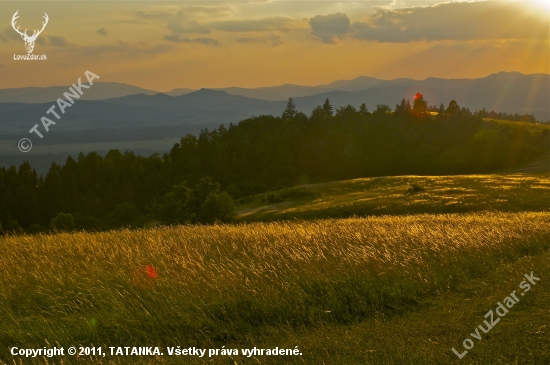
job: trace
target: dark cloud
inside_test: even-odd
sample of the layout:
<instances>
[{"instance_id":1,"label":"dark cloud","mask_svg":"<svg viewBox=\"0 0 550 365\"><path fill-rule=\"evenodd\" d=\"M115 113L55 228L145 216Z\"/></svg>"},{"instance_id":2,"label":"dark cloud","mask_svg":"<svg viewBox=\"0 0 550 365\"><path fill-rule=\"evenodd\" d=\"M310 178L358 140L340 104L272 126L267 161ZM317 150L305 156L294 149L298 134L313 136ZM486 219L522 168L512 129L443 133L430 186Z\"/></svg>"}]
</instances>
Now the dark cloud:
<instances>
[{"instance_id":1,"label":"dark cloud","mask_svg":"<svg viewBox=\"0 0 550 365\"><path fill-rule=\"evenodd\" d=\"M175 18L169 21L167 27L172 32L165 36L165 40L176 43L197 43L218 45L219 42L210 38L197 38L191 39L187 37L182 34L206 34L210 33L210 30L193 19L191 19L185 14L181 12L178 12Z\"/></svg>"},{"instance_id":2,"label":"dark cloud","mask_svg":"<svg viewBox=\"0 0 550 365\"><path fill-rule=\"evenodd\" d=\"M167 28L171 31L173 35L178 35L186 33L205 34L211 33L209 29L203 25L199 24L196 20L192 19L187 15L182 12L178 12L175 18L174 18L168 23Z\"/></svg>"},{"instance_id":3,"label":"dark cloud","mask_svg":"<svg viewBox=\"0 0 550 365\"><path fill-rule=\"evenodd\" d=\"M36 40L36 44L41 46L62 47L76 47L76 45L69 42L66 38L62 36L50 35L45 35L43 32ZM22 40L21 36L14 31L12 27L8 27L1 31L0 32L0 40L7 42L13 40L17 41ZM31 32L28 33L31 34Z\"/></svg>"},{"instance_id":4,"label":"dark cloud","mask_svg":"<svg viewBox=\"0 0 550 365\"><path fill-rule=\"evenodd\" d=\"M103 28L98 29L96 33L101 35L106 36L108 35L108 32L105 27L101 27Z\"/></svg>"},{"instance_id":5,"label":"dark cloud","mask_svg":"<svg viewBox=\"0 0 550 365\"><path fill-rule=\"evenodd\" d=\"M261 37L245 37L245 36L235 39L239 43L270 43L274 46L278 46L284 43L280 35L278 35L272 34L267 36Z\"/></svg>"},{"instance_id":6,"label":"dark cloud","mask_svg":"<svg viewBox=\"0 0 550 365\"><path fill-rule=\"evenodd\" d=\"M165 39L170 42L179 43L197 43L205 45L211 45L216 46L221 45L219 41L215 39L202 37L196 38L190 38L179 35L171 34L173 35L169 35L165 36Z\"/></svg>"},{"instance_id":7,"label":"dark cloud","mask_svg":"<svg viewBox=\"0 0 550 365\"><path fill-rule=\"evenodd\" d=\"M343 13L334 13L336 14L322 15L318 15L310 19L310 25L312 29L312 35L323 41L325 43L335 43L345 35L349 31L350 21L347 15Z\"/></svg>"},{"instance_id":8,"label":"dark cloud","mask_svg":"<svg viewBox=\"0 0 550 365\"><path fill-rule=\"evenodd\" d=\"M0 40L5 41L3 42L8 42L11 40L18 40L22 39L20 35L14 31L14 29L10 26L6 28L2 31L0 31Z\"/></svg>"},{"instance_id":9,"label":"dark cloud","mask_svg":"<svg viewBox=\"0 0 550 365\"><path fill-rule=\"evenodd\" d=\"M208 24L209 27L215 29L228 32L240 32L263 31L271 31L275 30L284 31L288 31L287 24L293 21L292 19L287 17L278 16L274 17L251 20L243 20L223 21L213 22Z\"/></svg>"},{"instance_id":10,"label":"dark cloud","mask_svg":"<svg viewBox=\"0 0 550 365\"><path fill-rule=\"evenodd\" d=\"M50 45L54 47L63 47L74 46L74 44L69 43L66 39L66 38L61 36L57 36L51 35L53 36L47 36L48 40Z\"/></svg>"},{"instance_id":11,"label":"dark cloud","mask_svg":"<svg viewBox=\"0 0 550 365\"><path fill-rule=\"evenodd\" d=\"M44 35L41 35L37 38L36 43L37 44L41 46L48 46L50 43L48 37Z\"/></svg>"},{"instance_id":12,"label":"dark cloud","mask_svg":"<svg viewBox=\"0 0 550 365\"><path fill-rule=\"evenodd\" d=\"M433 6L426 6L391 10L384 8L375 8L375 14L368 20L351 24L351 35L357 39L382 42L406 42L424 40L477 40L500 39L520 39L549 40L549 17L537 16L531 12L520 2L468 2L444 3Z\"/></svg>"}]
</instances>

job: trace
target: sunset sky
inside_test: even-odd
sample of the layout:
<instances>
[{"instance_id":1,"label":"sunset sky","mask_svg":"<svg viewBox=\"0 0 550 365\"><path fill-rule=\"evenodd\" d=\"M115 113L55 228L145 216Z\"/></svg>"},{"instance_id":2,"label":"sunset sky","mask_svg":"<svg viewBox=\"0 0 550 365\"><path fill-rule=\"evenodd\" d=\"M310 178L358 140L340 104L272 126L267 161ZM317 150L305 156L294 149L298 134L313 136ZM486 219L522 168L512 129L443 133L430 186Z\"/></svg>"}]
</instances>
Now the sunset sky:
<instances>
[{"instance_id":1,"label":"sunset sky","mask_svg":"<svg viewBox=\"0 0 550 365\"><path fill-rule=\"evenodd\" d=\"M101 76L100 81L116 81L160 91L168 91L175 88L198 88L238 86L255 87L286 84L316 85L363 75L386 79L405 77L419 79L428 77L457 78L477 78L501 71L518 71L524 73L549 73L549 30L550 8L545 0L464 2L408 1L271 1L172 2L150 1L56 1L1 1L0 6L0 88L63 85L73 84L87 69ZM17 22L22 30L40 28L44 11L49 17L49 23L37 41L34 54L47 54L48 61L14 61L14 54L26 54L23 41L11 26L12 15L18 10L20 16Z\"/></svg>"}]
</instances>

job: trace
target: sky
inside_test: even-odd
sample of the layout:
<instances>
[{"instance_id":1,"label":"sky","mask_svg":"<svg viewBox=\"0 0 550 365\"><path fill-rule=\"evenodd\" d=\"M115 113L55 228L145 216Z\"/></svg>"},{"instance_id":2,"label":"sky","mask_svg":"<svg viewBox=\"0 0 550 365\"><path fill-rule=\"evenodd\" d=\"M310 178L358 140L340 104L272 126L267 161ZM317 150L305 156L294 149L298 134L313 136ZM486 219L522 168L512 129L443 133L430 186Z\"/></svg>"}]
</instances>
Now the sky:
<instances>
[{"instance_id":1,"label":"sky","mask_svg":"<svg viewBox=\"0 0 550 365\"><path fill-rule=\"evenodd\" d=\"M100 76L100 81L120 82L158 91L168 91L175 88L260 87L286 84L319 85L342 79L369 76L384 79L406 78L423 79L429 77L452 78L476 78L503 71L518 71L526 74L550 72L549 32L550 8L548 0L451 2L394 0L382 1L186 1L171 2L157 1L19 1L0 2L0 88L39 87L72 84L88 70ZM21 30L41 29L45 12L50 20L36 41L33 54L48 56L44 61L14 60L15 55L26 55L25 44L11 25L13 15L18 10L16 25Z\"/></svg>"}]
</instances>

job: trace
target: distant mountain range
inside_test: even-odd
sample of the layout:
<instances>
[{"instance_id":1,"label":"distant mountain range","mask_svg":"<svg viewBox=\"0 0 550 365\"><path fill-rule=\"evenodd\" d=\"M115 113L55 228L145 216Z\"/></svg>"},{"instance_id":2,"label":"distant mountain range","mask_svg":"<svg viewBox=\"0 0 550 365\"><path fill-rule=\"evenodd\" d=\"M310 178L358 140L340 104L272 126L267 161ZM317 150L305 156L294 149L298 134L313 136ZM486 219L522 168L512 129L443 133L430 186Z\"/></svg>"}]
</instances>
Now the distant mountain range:
<instances>
[{"instance_id":1,"label":"distant mountain range","mask_svg":"<svg viewBox=\"0 0 550 365\"><path fill-rule=\"evenodd\" d=\"M335 109L348 104L358 107L364 102L371 111L379 104L389 104L392 108L403 98L411 100L417 92L422 93L430 105L448 104L453 98L460 105L475 110L484 108L501 112L534 114L539 120L550 121L550 75L542 74L527 75L503 72L478 79L446 79L430 78L423 80L404 79L384 80L368 77L337 81L326 85L313 86L287 85L254 89L236 88L191 90L187 89L175 89L167 94L119 83L94 83L93 87L86 90L83 98L65 110L65 114L50 128L50 132L44 133L40 121L52 104L67 91L68 86L40 88L0 89L0 167L28 160L36 164L41 172L46 171L52 160L62 162L69 153L73 155L84 150L106 151L111 148L127 148L142 153L167 152L178 138L188 133L196 134L203 128L213 128L263 114L281 115L289 97L293 98L298 110L308 114L328 98ZM42 140L35 136L31 137L34 146L31 153L23 154L17 150L17 142L20 138L29 137L29 130L37 123L45 135Z\"/></svg>"},{"instance_id":2,"label":"distant mountain range","mask_svg":"<svg viewBox=\"0 0 550 365\"><path fill-rule=\"evenodd\" d=\"M419 81L408 79L387 81L364 77L317 87L306 87L287 85L278 87L255 89L260 95L270 94L273 98L278 94L287 93L284 99L277 101L232 94L225 90L200 89L177 97L161 93L151 94L146 92L101 100L81 100L75 103L52 128L58 132L67 131L79 131L101 128L125 129L173 125L214 125L236 123L251 116L265 114L280 115L286 105L287 97L293 97L298 110L309 114L314 107L323 103L328 97L334 108L350 104L357 107L364 102L371 111L379 104L387 104L393 107L403 98L412 99L416 92L422 93L430 105L448 104L453 98L461 106L465 106L473 110L484 108L501 112L534 114L538 119L550 120L550 75L539 74L527 75L516 73L500 73L476 80L465 79L451 80L431 78ZM32 104L17 102L0 103L0 135L25 133L38 122L51 105L50 101ZM143 90L129 85L105 83L98 83L84 93L89 98L98 97L103 89L106 95ZM39 101L46 97L46 92L53 93L52 88L45 88L41 97L34 89L32 98ZM230 88L231 92L249 93L251 89ZM66 89L58 90L54 88L57 92L56 97L60 97ZM295 97L306 92L307 88L314 94ZM333 86L344 90L332 90ZM10 94L4 89L4 96Z\"/></svg>"},{"instance_id":3,"label":"distant mountain range","mask_svg":"<svg viewBox=\"0 0 550 365\"><path fill-rule=\"evenodd\" d=\"M289 97L296 98L326 94L337 91L356 92L372 91L366 95L373 95L380 102L392 105L403 98L410 98L418 91L425 94L430 104L447 103L450 99L454 99L471 108L506 108L497 110L502 111L539 114L540 119L549 117L547 110L536 102L548 94L549 74L536 74L526 75L516 72L500 72L483 78L473 79L452 79L430 78L419 80L404 78L389 80L383 80L371 77L361 76L351 80L341 80L318 86L306 86L287 84L279 86L255 88L231 87L227 88L215 88L211 90L222 91L228 94L269 101L286 101ZM186 88L177 88L165 93L120 83L108 82L97 82L93 87L86 91L81 100L105 100L139 94L150 95L162 94L174 97L195 93L197 90ZM0 89L0 103L45 103L55 101L67 90L68 86L55 86L42 88L33 87L9 89ZM524 90L528 95L515 97ZM521 103L527 97L533 100ZM434 92L444 92L439 96ZM544 103L548 106L548 97ZM348 102L353 104L355 99ZM506 101L513 101L511 105Z\"/></svg>"},{"instance_id":4,"label":"distant mountain range","mask_svg":"<svg viewBox=\"0 0 550 365\"><path fill-rule=\"evenodd\" d=\"M416 92L422 93L430 105L438 105L442 103L447 106L450 100L456 100L461 107L468 107L471 111L485 109L501 112L526 114L532 114L539 119L545 121L550 120L550 75L541 74L527 75L516 73L500 73L491 75L485 78L472 80L465 79L449 80L430 78L420 81L403 80L383 84L363 90L355 91L334 91L296 99L296 104L299 109L309 111L324 98L329 98L333 105L343 105L350 104L357 107L364 101L371 111L378 104L387 104L393 107L403 98L412 100Z\"/></svg>"},{"instance_id":5,"label":"distant mountain range","mask_svg":"<svg viewBox=\"0 0 550 365\"><path fill-rule=\"evenodd\" d=\"M203 89L195 92L181 96L174 97L163 94L148 95L139 94L103 100L78 100L72 107L66 109L64 114L60 120L56 120L56 125L49 128L56 133L71 131L81 131L95 129L127 129L158 126L179 125L215 125L235 123L252 115L269 114L279 114L284 108L284 102L273 102L228 94L222 91ZM41 126L40 119L52 105L53 102L38 104L12 103L0 103L0 134L17 134L26 133L37 123Z\"/></svg>"},{"instance_id":6,"label":"distant mountain range","mask_svg":"<svg viewBox=\"0 0 550 365\"><path fill-rule=\"evenodd\" d=\"M67 91L70 85L65 86L56 86L39 88L39 87L12 88L6 89L0 89L0 103L16 102L23 103L45 103L55 101ZM135 94L140 94L153 95L159 93L156 91L149 90L134 86L121 83L111 82L96 82L91 89L86 89L84 94L80 100L97 100L115 98ZM88 82L84 78L83 83Z\"/></svg>"}]
</instances>

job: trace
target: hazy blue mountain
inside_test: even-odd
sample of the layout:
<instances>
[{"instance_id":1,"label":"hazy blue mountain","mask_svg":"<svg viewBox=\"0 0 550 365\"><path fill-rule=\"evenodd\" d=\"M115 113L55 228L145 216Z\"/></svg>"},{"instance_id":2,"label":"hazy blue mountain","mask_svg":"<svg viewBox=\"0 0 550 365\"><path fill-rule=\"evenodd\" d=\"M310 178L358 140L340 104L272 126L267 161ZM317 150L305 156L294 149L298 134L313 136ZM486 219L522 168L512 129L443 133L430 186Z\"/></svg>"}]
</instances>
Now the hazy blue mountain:
<instances>
[{"instance_id":1,"label":"hazy blue mountain","mask_svg":"<svg viewBox=\"0 0 550 365\"><path fill-rule=\"evenodd\" d=\"M335 91L293 99L299 110L308 112L328 98L334 106L343 106L349 104L357 107L364 102L371 111L379 104L388 104L393 108L402 98L409 99L412 103L414 95L418 92L422 93L430 105L438 105L442 102L446 107L450 100L456 100L461 107L467 107L472 110L479 110L483 108L500 112L534 114L537 118L545 121L550 120L550 75L541 74L525 75L517 73L497 73L482 79L460 79L450 80L431 78L419 81L409 80L389 85L385 85L353 92Z\"/></svg>"},{"instance_id":2,"label":"hazy blue mountain","mask_svg":"<svg viewBox=\"0 0 550 365\"><path fill-rule=\"evenodd\" d=\"M57 131L80 130L99 128L131 128L168 125L210 125L236 123L251 116L265 114L280 115L285 107L286 101L270 101L231 94L218 90L203 89L184 95L175 97L160 93L152 95L138 94L96 101L78 100L52 128ZM525 75L514 73L499 73L482 79L470 80L446 80L433 78L419 81L409 80L391 84L386 84L358 91L331 91L309 96L295 97L294 101L299 110L309 115L313 107L322 104L327 97L335 108L349 104L357 107L364 102L371 111L378 104L387 104L393 107L403 98L412 100L417 92L423 93L430 105L448 104L453 98L460 105L474 110L484 108L501 112L516 113L533 113L538 119L550 120L549 94L550 76L541 74ZM33 104L11 103L0 103L0 135L4 134L25 133L36 124L53 103Z\"/></svg>"},{"instance_id":3,"label":"hazy blue mountain","mask_svg":"<svg viewBox=\"0 0 550 365\"><path fill-rule=\"evenodd\" d=\"M228 112L233 113L234 109L238 109L241 116L248 104L252 115L272 109L265 104L259 103L257 99L268 101L284 101L291 97L297 99L306 97L303 102L305 112L319 103L320 97L330 97L330 95L348 95L333 92L341 91L357 93L347 101L353 105L364 102L372 109L377 103L384 103L392 106L404 97L411 98L417 92L422 92L431 104L447 103L451 99L455 99L462 105L475 109L485 108L509 112L534 113L538 118L549 119L548 110L548 100L544 95L548 94L549 75L542 74L526 75L516 72L500 72L483 78L473 79L445 79L432 77L422 80L403 78L392 80L383 80L371 77L361 76L351 80L339 80L328 84L316 86L304 86L288 84L273 87L251 88L234 87L208 90L202 89L198 91L186 88L176 89L163 94L158 92L120 83L97 83L91 88L87 90L81 100L108 100L118 104L124 104L127 96L144 95L129 99L130 104L140 106L162 107L172 105L171 97L191 96L187 99L177 99L195 112L202 106L214 107L217 111L224 109L202 99L222 98L222 104L230 100L239 104L229 106ZM54 101L61 97L68 87L57 86L44 88L0 89L0 102L45 103ZM223 94L213 94L214 90L232 95L244 97L257 100L249 103L246 99L229 99ZM210 118L212 113L207 112L201 119ZM348 102L337 99L335 105ZM155 96L151 98L143 98L148 95ZM527 96L533 100L527 101Z\"/></svg>"},{"instance_id":4,"label":"hazy blue mountain","mask_svg":"<svg viewBox=\"0 0 550 365\"><path fill-rule=\"evenodd\" d=\"M500 72L483 78L473 79L447 79L430 77L423 80L416 80L408 78L402 78L391 80L383 80L371 77L362 76L349 80L339 80L328 84L316 86L285 85L252 89L242 88L228 88L218 89L231 94L272 101L286 100L290 97L297 98L318 95L326 95L330 92L337 91L357 92L371 89L376 90L384 90L380 95L373 95L376 102L364 100L373 107L378 103L384 103L392 105L403 97L410 98L419 91L430 97L430 104L448 103L449 98L454 99L461 97L469 108L492 108L503 107L498 111L517 112L529 112L529 103L516 102L516 97L512 96L510 102L506 104L492 100L496 88L489 83L495 83L497 89L502 85L506 90L516 84L525 86L524 82L530 85L530 94L537 93L540 86L540 91L544 96L545 86L538 82L548 85L548 75L542 74L526 75L516 72ZM550 119L544 107L540 105L532 111L540 118ZM518 90L509 92L507 95L513 95L520 94ZM441 95L434 94L436 91L446 91ZM477 96L468 98L468 94ZM521 95L518 100L524 100ZM310 100L319 100L315 97ZM308 108L312 104L307 104ZM490 107L486 105L496 105ZM502 90L498 93L502 94Z\"/></svg>"},{"instance_id":5,"label":"hazy blue mountain","mask_svg":"<svg viewBox=\"0 0 550 365\"><path fill-rule=\"evenodd\" d=\"M61 97L68 89L69 85L65 86L39 87L12 88L8 89L0 89L0 103L14 102L29 103L44 103L54 101ZM158 93L158 91L149 90L134 86L121 83L111 82L95 82L93 86L89 89L85 89L84 95L79 100L97 100L114 98L129 95L141 93L151 95ZM88 84L85 78L82 82Z\"/></svg>"},{"instance_id":6,"label":"hazy blue mountain","mask_svg":"<svg viewBox=\"0 0 550 365\"><path fill-rule=\"evenodd\" d=\"M51 131L60 132L87 130L101 128L125 129L142 127L176 125L214 125L236 123L253 115L268 114L279 114L284 108L285 102L271 102L263 100L228 94L222 91L203 89L183 96L174 97L163 94L148 95L139 94L104 100L91 101L87 100L79 100L72 106L66 109L60 120L55 120L54 116L49 116L45 113L53 104L52 102L40 104L8 103L0 103L0 135L27 133L35 124L39 124L42 131L40 117L46 116L55 121L56 125L50 127Z\"/></svg>"},{"instance_id":7,"label":"hazy blue mountain","mask_svg":"<svg viewBox=\"0 0 550 365\"><path fill-rule=\"evenodd\" d=\"M275 101L288 100L289 97L297 97L313 95L339 89L322 86L304 86L288 84L285 84L280 86L256 88L251 89L247 88L242 88L236 87L216 89L217 90L228 92L228 94L245 96L247 97Z\"/></svg>"},{"instance_id":8,"label":"hazy blue mountain","mask_svg":"<svg viewBox=\"0 0 550 365\"><path fill-rule=\"evenodd\" d=\"M148 107L161 109L157 112L169 111L174 112L179 116L186 119L193 117L218 116L223 117L224 114L230 117L234 115L249 115L263 113L267 110L273 110L273 106L282 104L259 99L255 99L237 95L232 95L220 90L204 89L180 96L175 97L164 94L157 94L152 96L140 94L105 100L101 103L122 106L130 106L138 108Z\"/></svg>"},{"instance_id":9,"label":"hazy blue mountain","mask_svg":"<svg viewBox=\"0 0 550 365\"><path fill-rule=\"evenodd\" d=\"M394 83L411 82L416 80L409 79L383 80L371 77L361 76L350 80L339 80L326 85L321 85L322 88L328 89L346 91L358 91L376 87L383 87L388 86Z\"/></svg>"},{"instance_id":10,"label":"hazy blue mountain","mask_svg":"<svg viewBox=\"0 0 550 365\"><path fill-rule=\"evenodd\" d=\"M165 93L166 94L170 96L179 96L188 94L193 92L197 90L194 89L186 88L176 88L169 92Z\"/></svg>"}]
</instances>

